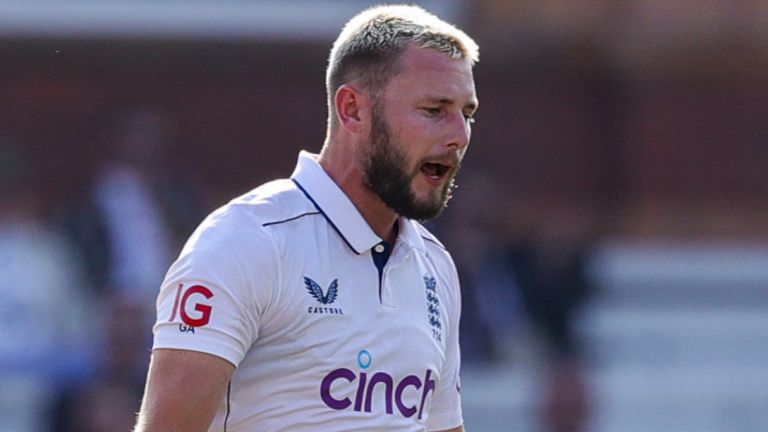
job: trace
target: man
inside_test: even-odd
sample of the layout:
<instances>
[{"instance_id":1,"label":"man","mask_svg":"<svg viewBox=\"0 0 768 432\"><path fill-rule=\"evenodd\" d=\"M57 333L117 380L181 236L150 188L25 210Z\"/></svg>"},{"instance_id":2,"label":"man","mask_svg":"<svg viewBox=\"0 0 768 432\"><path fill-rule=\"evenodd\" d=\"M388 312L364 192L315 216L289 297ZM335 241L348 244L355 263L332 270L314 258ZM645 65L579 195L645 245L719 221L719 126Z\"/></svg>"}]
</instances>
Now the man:
<instances>
[{"instance_id":1,"label":"man","mask_svg":"<svg viewBox=\"0 0 768 432\"><path fill-rule=\"evenodd\" d=\"M329 130L320 156L302 152L292 178L267 183L214 212L195 232L168 273L159 296L154 349L137 431L384 431L463 430L460 404L458 326L460 310L458 279L451 258L436 239L414 220L430 219L440 213L450 197L454 178L469 141L471 119L477 107L472 68L477 59L477 45L464 33L417 7L387 6L366 10L348 22L332 48L327 75Z\"/></svg>"}]
</instances>

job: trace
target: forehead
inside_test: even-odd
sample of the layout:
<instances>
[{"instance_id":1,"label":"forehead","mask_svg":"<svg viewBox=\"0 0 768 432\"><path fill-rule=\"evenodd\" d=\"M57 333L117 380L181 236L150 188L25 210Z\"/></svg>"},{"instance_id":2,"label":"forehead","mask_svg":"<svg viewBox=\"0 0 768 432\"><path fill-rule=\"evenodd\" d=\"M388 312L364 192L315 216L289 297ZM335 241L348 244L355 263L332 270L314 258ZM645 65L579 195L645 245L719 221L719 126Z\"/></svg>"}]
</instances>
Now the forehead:
<instances>
[{"instance_id":1,"label":"forehead","mask_svg":"<svg viewBox=\"0 0 768 432\"><path fill-rule=\"evenodd\" d=\"M476 103L476 98L472 67L468 61L463 59L455 60L433 49L413 47L409 47L402 56L400 60L400 70L390 81L386 89L386 93L396 93L401 97L406 95L412 97L443 97L463 101L467 103Z\"/></svg>"}]
</instances>

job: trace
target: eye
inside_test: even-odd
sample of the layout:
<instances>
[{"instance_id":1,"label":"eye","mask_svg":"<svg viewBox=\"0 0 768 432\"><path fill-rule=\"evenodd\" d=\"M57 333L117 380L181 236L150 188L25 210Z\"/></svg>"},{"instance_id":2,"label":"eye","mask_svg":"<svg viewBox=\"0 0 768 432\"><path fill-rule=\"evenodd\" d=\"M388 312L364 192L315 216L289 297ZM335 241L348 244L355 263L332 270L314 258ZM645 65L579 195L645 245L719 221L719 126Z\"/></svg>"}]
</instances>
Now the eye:
<instances>
[{"instance_id":1,"label":"eye","mask_svg":"<svg viewBox=\"0 0 768 432\"><path fill-rule=\"evenodd\" d=\"M437 117L442 114L442 109L439 107L423 107L422 110L424 112L429 116L432 117Z\"/></svg>"},{"instance_id":2,"label":"eye","mask_svg":"<svg viewBox=\"0 0 768 432\"><path fill-rule=\"evenodd\" d=\"M466 122L470 124L472 124L476 122L476 120L473 114L465 113L464 116Z\"/></svg>"}]
</instances>

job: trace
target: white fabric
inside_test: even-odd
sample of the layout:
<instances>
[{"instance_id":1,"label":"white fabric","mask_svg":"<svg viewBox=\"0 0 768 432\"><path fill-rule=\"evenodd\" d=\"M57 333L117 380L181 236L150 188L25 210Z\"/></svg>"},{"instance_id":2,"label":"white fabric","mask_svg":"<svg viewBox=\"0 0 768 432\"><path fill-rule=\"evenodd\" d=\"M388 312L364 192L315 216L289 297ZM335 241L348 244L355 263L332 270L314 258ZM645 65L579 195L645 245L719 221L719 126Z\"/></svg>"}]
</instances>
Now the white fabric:
<instances>
[{"instance_id":1,"label":"white fabric","mask_svg":"<svg viewBox=\"0 0 768 432\"><path fill-rule=\"evenodd\" d=\"M458 327L460 304L458 281L452 260L442 246L417 222L400 219L400 233L384 271L380 291L379 274L372 257L373 247L381 243L354 206L309 153L302 152L292 179L270 182L235 200L210 215L194 233L167 274L157 302L154 348L188 349L217 355L238 366L227 394L209 431L416 431L450 429L462 423L458 377L459 371Z\"/></svg>"}]
</instances>

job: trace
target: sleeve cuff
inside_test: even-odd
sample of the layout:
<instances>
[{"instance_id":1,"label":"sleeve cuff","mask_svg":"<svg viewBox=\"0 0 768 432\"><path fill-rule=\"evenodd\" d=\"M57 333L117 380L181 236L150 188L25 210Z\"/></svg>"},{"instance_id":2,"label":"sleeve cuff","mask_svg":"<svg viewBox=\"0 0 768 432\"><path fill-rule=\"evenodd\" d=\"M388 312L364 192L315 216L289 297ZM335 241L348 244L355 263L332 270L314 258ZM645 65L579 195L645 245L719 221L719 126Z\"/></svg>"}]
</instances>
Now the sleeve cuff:
<instances>
[{"instance_id":1,"label":"sleeve cuff","mask_svg":"<svg viewBox=\"0 0 768 432\"><path fill-rule=\"evenodd\" d=\"M209 329L195 328L196 334L179 332L175 323L170 323L167 325L173 325L173 329L163 326L157 329L155 335L152 349L175 349L201 352L213 355L222 358L237 367L244 357L244 353L237 342L227 336L219 334L212 335Z\"/></svg>"}]
</instances>

